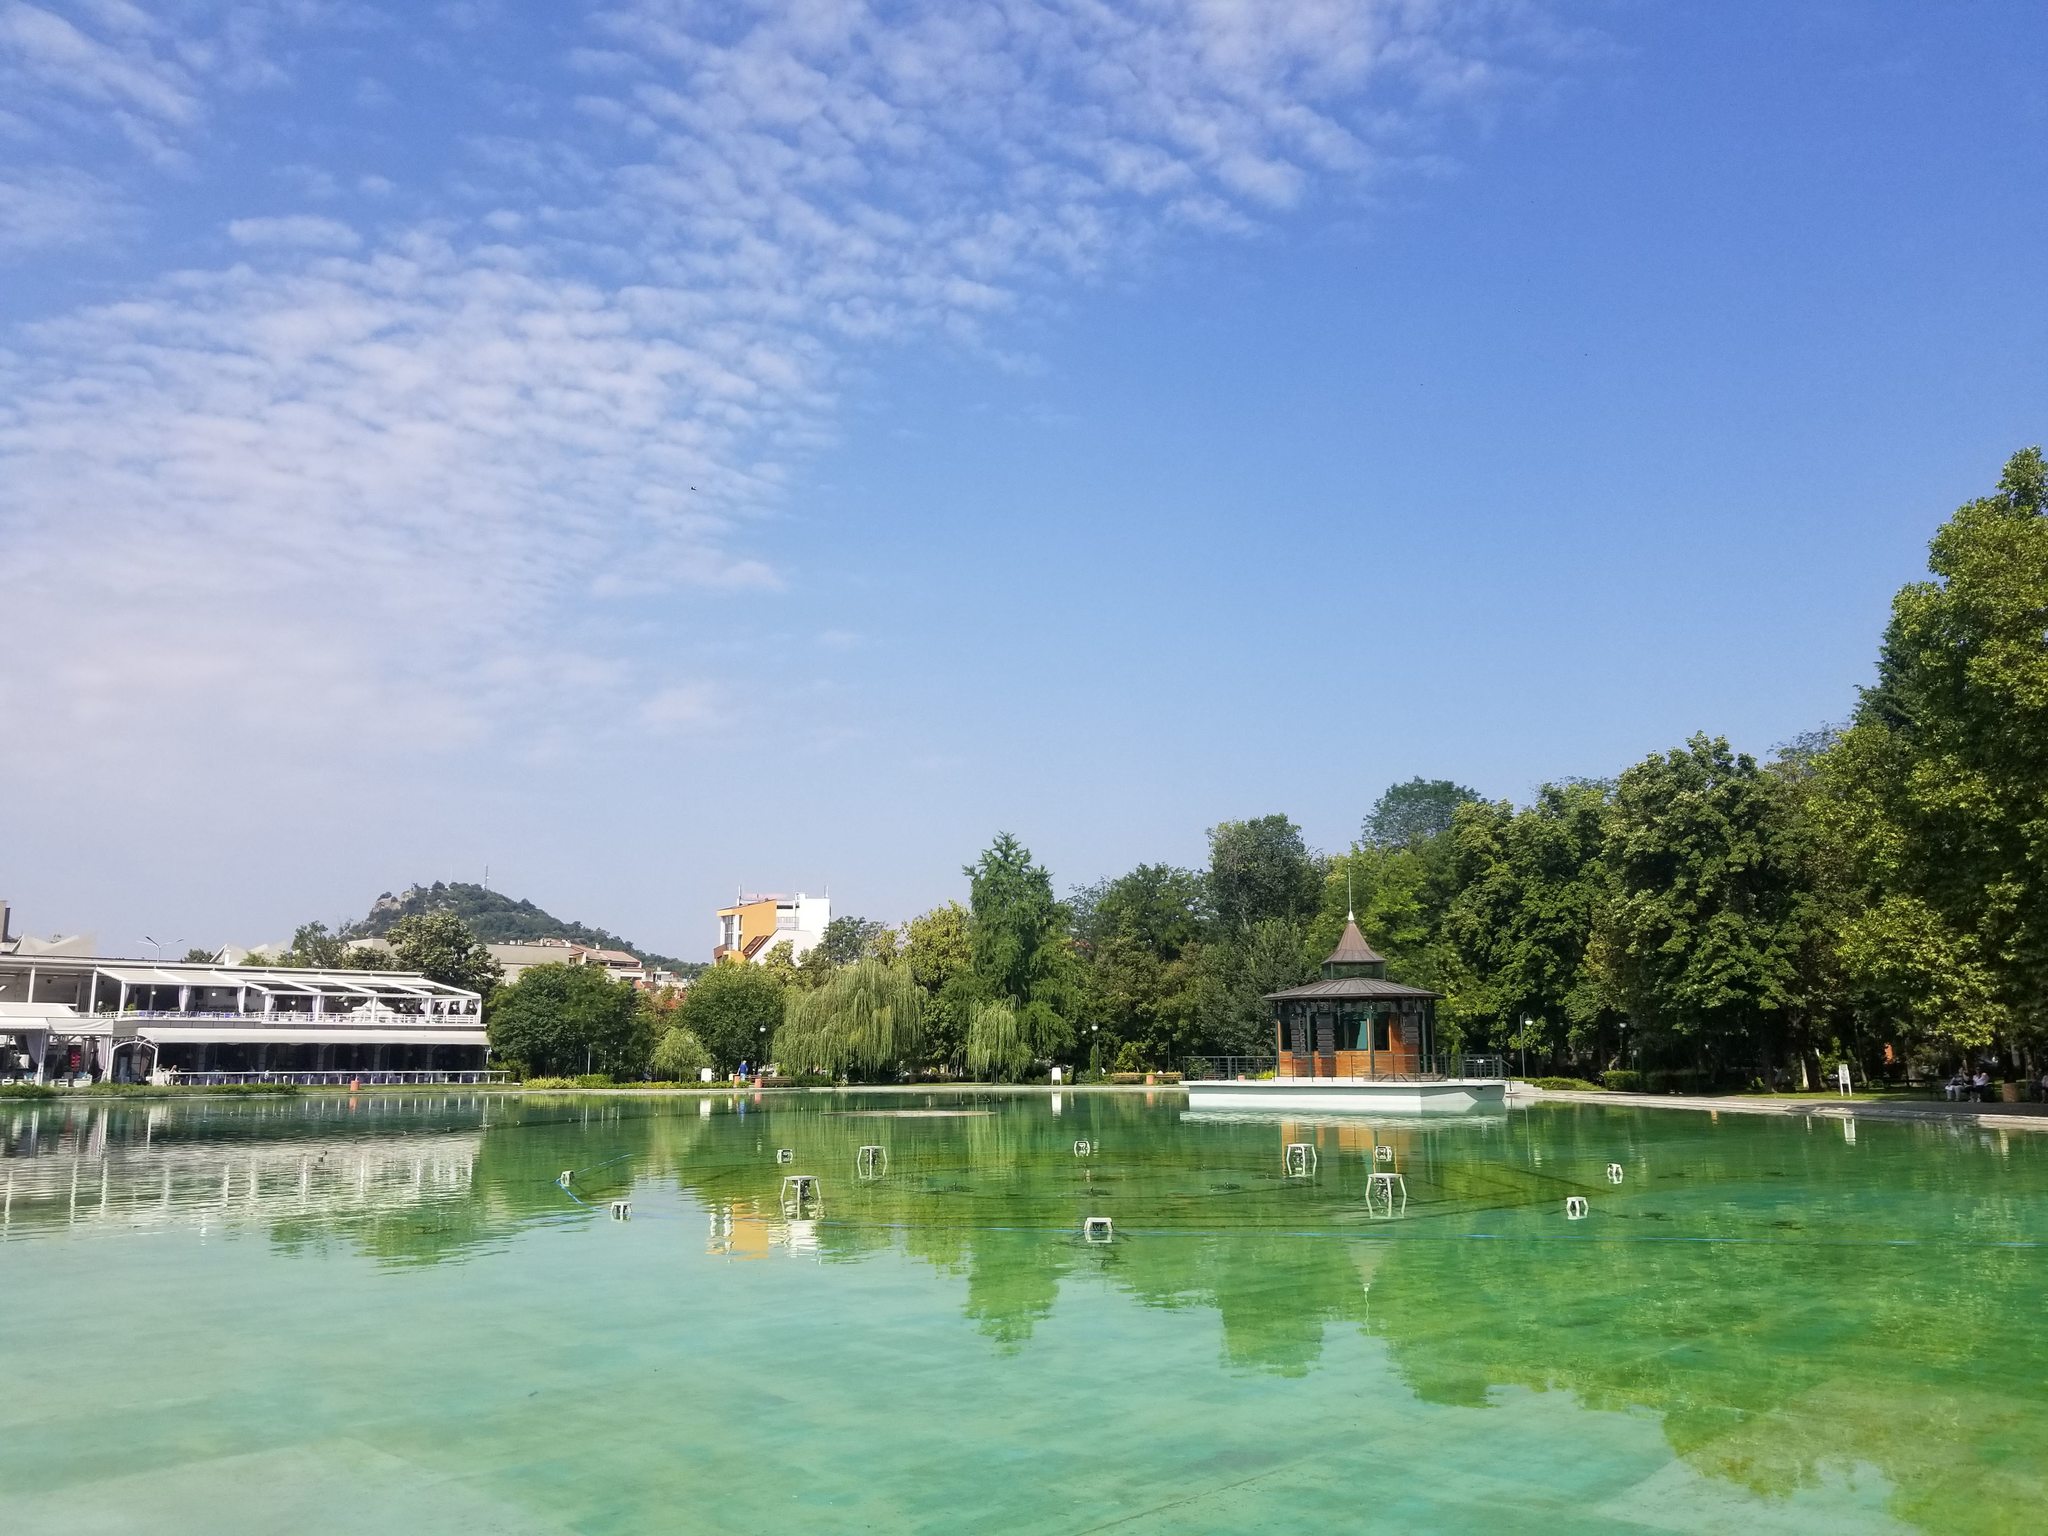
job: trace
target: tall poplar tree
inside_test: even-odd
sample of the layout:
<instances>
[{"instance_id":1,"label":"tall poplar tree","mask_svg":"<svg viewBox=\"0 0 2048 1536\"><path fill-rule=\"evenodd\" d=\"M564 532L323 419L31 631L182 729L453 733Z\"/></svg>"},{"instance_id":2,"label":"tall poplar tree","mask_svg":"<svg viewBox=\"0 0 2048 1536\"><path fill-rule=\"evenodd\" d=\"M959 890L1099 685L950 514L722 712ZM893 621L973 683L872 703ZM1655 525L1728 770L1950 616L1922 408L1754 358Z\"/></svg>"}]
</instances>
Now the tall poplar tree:
<instances>
[{"instance_id":1,"label":"tall poplar tree","mask_svg":"<svg viewBox=\"0 0 2048 1536\"><path fill-rule=\"evenodd\" d=\"M1078 965L1068 934L1069 910L1054 897L1050 875L1012 834L1002 833L965 872L970 878L970 946L975 977L986 997L1015 1005L1019 1038L1038 1060L1052 1057L1071 1044L1071 1011L1078 988Z\"/></svg>"}]
</instances>

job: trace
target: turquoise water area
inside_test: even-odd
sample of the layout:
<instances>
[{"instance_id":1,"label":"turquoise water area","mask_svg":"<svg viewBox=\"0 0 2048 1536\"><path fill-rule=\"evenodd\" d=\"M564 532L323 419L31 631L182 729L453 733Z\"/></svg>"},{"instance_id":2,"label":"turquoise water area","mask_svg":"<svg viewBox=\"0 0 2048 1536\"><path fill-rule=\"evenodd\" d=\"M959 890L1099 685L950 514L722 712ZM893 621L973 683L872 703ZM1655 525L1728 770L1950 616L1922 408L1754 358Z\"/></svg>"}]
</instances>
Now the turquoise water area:
<instances>
[{"instance_id":1,"label":"turquoise water area","mask_svg":"<svg viewBox=\"0 0 2048 1536\"><path fill-rule=\"evenodd\" d=\"M1971 1127L1554 1106L1421 1122L1192 1116L1177 1095L915 1094L529 1098L0 1105L0 1532L1250 1532L2041 1531L2048 1518L2048 1137ZM1391 1168L1408 1195L1389 1212L1368 1179ZM816 1200L784 1206L789 1175L815 1178ZM1311 1176L1286 1175L1292 1142L1316 1149ZM1109 1242L1083 1240L1087 1217L1110 1217Z\"/></svg>"}]
</instances>

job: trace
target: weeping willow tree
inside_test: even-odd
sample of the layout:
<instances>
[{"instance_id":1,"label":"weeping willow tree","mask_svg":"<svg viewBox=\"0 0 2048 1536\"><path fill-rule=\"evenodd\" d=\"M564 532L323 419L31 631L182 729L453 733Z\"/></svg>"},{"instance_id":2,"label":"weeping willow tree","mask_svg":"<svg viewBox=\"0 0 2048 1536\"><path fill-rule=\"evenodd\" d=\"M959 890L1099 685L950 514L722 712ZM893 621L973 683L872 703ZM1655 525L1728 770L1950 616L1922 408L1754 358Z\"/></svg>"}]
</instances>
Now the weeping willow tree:
<instances>
[{"instance_id":1,"label":"weeping willow tree","mask_svg":"<svg viewBox=\"0 0 2048 1536\"><path fill-rule=\"evenodd\" d=\"M966 1053L969 1075L979 1079L1005 1081L1022 1077L1032 1065L1035 1054L1015 1006L1006 999L977 1003L970 1018L967 1034Z\"/></svg>"},{"instance_id":2,"label":"weeping willow tree","mask_svg":"<svg viewBox=\"0 0 2048 1536\"><path fill-rule=\"evenodd\" d=\"M924 993L906 968L872 960L865 960L838 969L820 990L788 994L784 1023L776 1043L777 1062L786 1068L839 1075L876 1076L901 1063L917 1063L924 1044Z\"/></svg>"}]
</instances>

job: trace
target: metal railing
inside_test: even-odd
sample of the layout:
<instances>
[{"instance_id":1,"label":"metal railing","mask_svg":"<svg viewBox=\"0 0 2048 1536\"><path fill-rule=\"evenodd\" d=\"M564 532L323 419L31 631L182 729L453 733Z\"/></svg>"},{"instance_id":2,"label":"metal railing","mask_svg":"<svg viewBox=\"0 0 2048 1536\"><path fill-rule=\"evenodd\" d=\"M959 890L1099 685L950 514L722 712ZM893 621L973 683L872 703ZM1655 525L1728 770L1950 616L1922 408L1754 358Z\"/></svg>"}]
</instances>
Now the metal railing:
<instances>
[{"instance_id":1,"label":"metal railing","mask_svg":"<svg viewBox=\"0 0 2048 1536\"><path fill-rule=\"evenodd\" d=\"M422 1084L479 1084L511 1081L510 1072L497 1070L326 1070L296 1071L280 1070L241 1072L181 1070L170 1076L171 1084L183 1086L221 1086L246 1083L269 1083L300 1086L335 1086L339 1087Z\"/></svg>"},{"instance_id":2,"label":"metal railing","mask_svg":"<svg viewBox=\"0 0 2048 1536\"><path fill-rule=\"evenodd\" d=\"M1184 1058L1182 1076L1184 1081L1230 1081L1274 1076L1277 1066L1276 1057L1224 1056L1199 1056Z\"/></svg>"},{"instance_id":3,"label":"metal railing","mask_svg":"<svg viewBox=\"0 0 2048 1536\"><path fill-rule=\"evenodd\" d=\"M353 1027L436 1026L450 1021L471 1024L481 1023L480 1013L443 1013L374 1008L334 1009L316 1013L309 1009L278 1009L268 1013L250 1013L227 1010L156 1010L130 1009L119 1013L104 1009L78 1017L130 1021L200 1021L229 1023L249 1027L317 1025L342 1029Z\"/></svg>"},{"instance_id":4,"label":"metal railing","mask_svg":"<svg viewBox=\"0 0 2048 1536\"><path fill-rule=\"evenodd\" d=\"M1285 1074L1290 1080L1393 1083L1438 1082L1447 1079L1492 1079L1506 1076L1501 1057L1442 1054L1401 1070L1377 1067L1365 1072L1336 1072L1334 1055L1324 1054L1313 1058L1319 1070L1326 1062L1331 1070ZM1277 1057L1202 1056L1185 1058L1183 1069L1184 1081L1221 1081L1252 1080L1282 1075ZM1301 1053L1297 1060L1309 1060L1309 1053Z\"/></svg>"}]
</instances>

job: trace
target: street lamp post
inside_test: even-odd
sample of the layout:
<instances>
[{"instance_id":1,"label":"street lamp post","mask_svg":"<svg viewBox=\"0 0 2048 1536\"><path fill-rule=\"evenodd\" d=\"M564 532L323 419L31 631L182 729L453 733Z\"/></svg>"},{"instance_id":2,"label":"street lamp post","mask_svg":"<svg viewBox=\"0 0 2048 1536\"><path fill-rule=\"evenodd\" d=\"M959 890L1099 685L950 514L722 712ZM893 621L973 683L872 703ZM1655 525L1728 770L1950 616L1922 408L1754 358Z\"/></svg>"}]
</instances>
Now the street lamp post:
<instances>
[{"instance_id":1,"label":"street lamp post","mask_svg":"<svg viewBox=\"0 0 2048 1536\"><path fill-rule=\"evenodd\" d=\"M755 1065L757 1080L765 1074L765 1043L766 1025L757 1025L757 1053Z\"/></svg>"},{"instance_id":2,"label":"street lamp post","mask_svg":"<svg viewBox=\"0 0 2048 1536\"><path fill-rule=\"evenodd\" d=\"M1099 1075L1099 1023L1091 1023L1090 1027L1091 1037L1091 1072Z\"/></svg>"},{"instance_id":3,"label":"street lamp post","mask_svg":"<svg viewBox=\"0 0 2048 1536\"><path fill-rule=\"evenodd\" d=\"M1522 1079L1527 1080L1526 1059L1528 1033L1534 1022L1533 1016L1525 1013L1520 1019L1520 1049L1522 1073Z\"/></svg>"}]
</instances>

